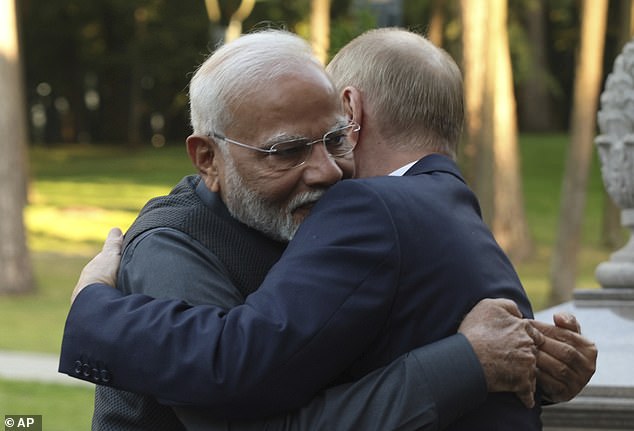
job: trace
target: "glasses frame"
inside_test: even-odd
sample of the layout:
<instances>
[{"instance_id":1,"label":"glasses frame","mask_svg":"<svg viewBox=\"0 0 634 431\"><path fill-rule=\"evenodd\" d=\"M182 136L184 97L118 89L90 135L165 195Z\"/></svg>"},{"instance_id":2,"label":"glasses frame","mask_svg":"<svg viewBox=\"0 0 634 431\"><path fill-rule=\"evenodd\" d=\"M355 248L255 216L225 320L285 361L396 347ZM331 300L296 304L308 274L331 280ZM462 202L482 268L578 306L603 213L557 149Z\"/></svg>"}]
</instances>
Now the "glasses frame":
<instances>
[{"instance_id":1,"label":"glasses frame","mask_svg":"<svg viewBox=\"0 0 634 431\"><path fill-rule=\"evenodd\" d=\"M325 133L322 138L304 143L301 146L309 147L310 149L304 160L296 165L286 168L275 168L276 170L281 171L293 169L306 163L312 151L312 146L318 143L323 143L327 152L327 147L325 141L327 136L338 131L345 129L351 126L353 126L349 133L359 132L361 126L353 121L349 121L347 125L331 130ZM213 132L207 136L228 142L237 146L269 155L275 154L279 150L275 147L286 142L282 142L274 144L268 149L246 144L240 142L226 137L226 136L216 132ZM338 158L344 157L354 151L355 145L347 152L339 155L335 155L328 153L329 157Z\"/></svg>"}]
</instances>

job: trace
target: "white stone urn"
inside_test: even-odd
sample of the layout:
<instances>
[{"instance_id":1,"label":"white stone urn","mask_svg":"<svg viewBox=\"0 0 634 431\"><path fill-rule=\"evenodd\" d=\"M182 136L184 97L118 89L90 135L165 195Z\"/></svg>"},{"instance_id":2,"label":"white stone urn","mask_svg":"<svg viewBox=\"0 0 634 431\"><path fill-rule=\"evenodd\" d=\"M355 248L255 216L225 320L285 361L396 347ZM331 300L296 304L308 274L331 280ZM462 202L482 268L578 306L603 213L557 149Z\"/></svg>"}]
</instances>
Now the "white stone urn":
<instances>
[{"instance_id":1,"label":"white stone urn","mask_svg":"<svg viewBox=\"0 0 634 431\"><path fill-rule=\"evenodd\" d=\"M634 287L634 40L628 43L615 61L613 72L607 77L605 89L601 96L601 108L597 115L600 133L595 140L599 156L603 181L609 195L621 210L621 224L631 230L629 242L621 249L613 253L609 260L598 265L595 275L600 284L605 288Z\"/></svg>"}]
</instances>

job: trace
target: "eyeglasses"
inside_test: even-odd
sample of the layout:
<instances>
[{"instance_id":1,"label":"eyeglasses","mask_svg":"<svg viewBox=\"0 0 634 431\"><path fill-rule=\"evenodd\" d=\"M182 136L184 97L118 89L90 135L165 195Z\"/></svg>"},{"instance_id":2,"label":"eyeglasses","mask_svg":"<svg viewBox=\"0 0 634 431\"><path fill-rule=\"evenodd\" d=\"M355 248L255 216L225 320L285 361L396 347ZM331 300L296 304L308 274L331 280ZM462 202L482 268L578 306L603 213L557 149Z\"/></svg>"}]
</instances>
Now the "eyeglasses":
<instances>
[{"instance_id":1,"label":"eyeglasses","mask_svg":"<svg viewBox=\"0 0 634 431\"><path fill-rule=\"evenodd\" d=\"M336 158L341 158L351 153L355 147L355 143L349 139L351 133L356 132L360 130L360 126L353 122L351 122L347 125L328 132L320 139L312 141L306 138L299 138L273 144L267 149L241 143L237 141L230 139L223 135L213 132L210 136L241 147L260 152L266 154L266 159L270 168L280 171L292 169L301 166L309 159L314 144L323 143L329 156Z\"/></svg>"}]
</instances>

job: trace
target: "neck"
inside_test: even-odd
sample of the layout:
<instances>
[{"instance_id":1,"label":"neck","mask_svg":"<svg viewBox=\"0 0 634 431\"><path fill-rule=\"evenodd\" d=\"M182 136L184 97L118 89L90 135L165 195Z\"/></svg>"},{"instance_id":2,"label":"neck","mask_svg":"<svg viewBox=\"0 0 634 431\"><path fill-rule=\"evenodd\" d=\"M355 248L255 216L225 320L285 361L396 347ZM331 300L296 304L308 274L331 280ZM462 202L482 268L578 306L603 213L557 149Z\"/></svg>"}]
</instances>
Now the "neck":
<instances>
[{"instance_id":1,"label":"neck","mask_svg":"<svg viewBox=\"0 0 634 431\"><path fill-rule=\"evenodd\" d=\"M424 151L395 151L390 149L386 149L385 146L375 146L355 152L356 172L356 176L360 178L367 177L387 175L396 170L412 162L417 161L431 153Z\"/></svg>"}]
</instances>

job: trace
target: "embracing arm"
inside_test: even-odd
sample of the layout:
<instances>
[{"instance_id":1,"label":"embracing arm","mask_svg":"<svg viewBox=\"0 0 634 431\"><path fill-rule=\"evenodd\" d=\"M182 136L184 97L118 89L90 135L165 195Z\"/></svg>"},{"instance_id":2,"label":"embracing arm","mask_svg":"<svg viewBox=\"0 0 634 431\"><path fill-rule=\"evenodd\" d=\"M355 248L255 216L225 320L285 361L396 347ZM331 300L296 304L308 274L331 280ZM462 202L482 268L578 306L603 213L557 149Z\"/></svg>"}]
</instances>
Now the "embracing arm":
<instances>
[{"instance_id":1,"label":"embracing arm","mask_svg":"<svg viewBox=\"0 0 634 431\"><path fill-rule=\"evenodd\" d=\"M309 230L306 247L300 246L282 269L276 266L259 291L250 296L245 304L227 312L217 307L201 305L193 308L180 301L155 300L141 295L122 296L113 289L105 289L93 284L79 294L71 308L65 330L60 366L61 371L90 380L94 369L107 371L110 377L107 384L123 389L155 395L163 401L173 405L197 403L211 405L213 411L242 419L246 411L254 417L301 407L345 369L372 340L387 319L393 291L395 272L389 268L394 259L392 231L381 228L369 236L357 226L371 227L383 224L384 213L366 210L376 205L368 196L353 201L346 195L347 209L355 229L348 229L337 219L338 235L352 237L352 246L343 245L336 250L330 249L332 229L326 228L325 238L314 238L313 230Z\"/></svg>"},{"instance_id":2,"label":"embracing arm","mask_svg":"<svg viewBox=\"0 0 634 431\"><path fill-rule=\"evenodd\" d=\"M284 431L350 429L357 429L369 431L397 430L434 430L443 429L463 414L481 404L487 397L486 384L478 359L466 338L459 334L415 350L397 359L386 367L375 371L353 383L337 386L321 392L307 405L292 413L258 421L232 421L228 427L226 422L215 420L202 409L196 410L183 421L189 431L212 431L229 429L239 431L279 430Z\"/></svg>"},{"instance_id":3,"label":"embracing arm","mask_svg":"<svg viewBox=\"0 0 634 431\"><path fill-rule=\"evenodd\" d=\"M188 430L224 430L229 428L243 431L264 429L279 430L326 430L337 428L374 430L393 429L437 429L438 424L448 424L464 412L476 406L486 398L486 386L478 359L464 336L456 335L440 342L416 350L396 360L391 364L368 375L356 382L331 388L322 392L299 410L268 419L246 422L227 422L209 414L207 410L188 407L175 407L175 411ZM216 272L220 272L201 249L193 254L194 247L182 247L187 238L169 230L158 231L129 249L121 283L129 289L150 293L154 296L182 296L195 303L203 300L225 306L236 306L236 300L227 281L203 288L201 279L217 279ZM114 280L119 262L120 232L112 231L105 243L104 249L96 259L84 269L76 290L75 296L87 280ZM168 281L184 271L191 276L196 274L198 281L189 291L180 289L165 291L174 287ZM194 295L206 294L202 290L208 295L221 295L204 298L190 297ZM192 253L184 254L191 248Z\"/></svg>"}]
</instances>

